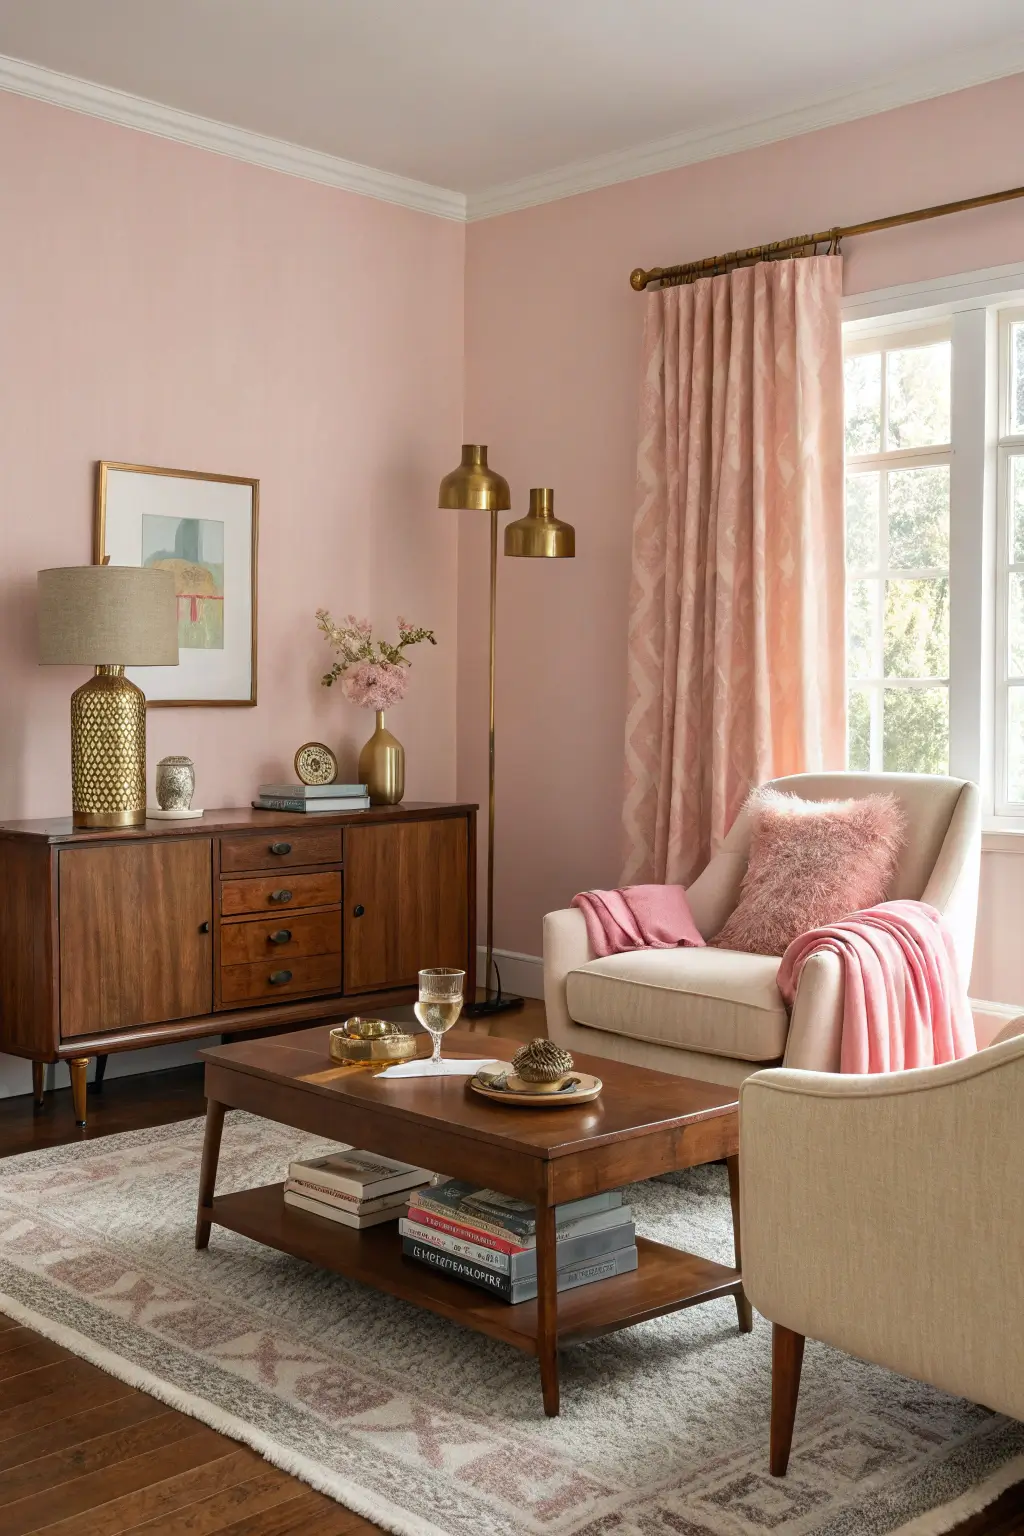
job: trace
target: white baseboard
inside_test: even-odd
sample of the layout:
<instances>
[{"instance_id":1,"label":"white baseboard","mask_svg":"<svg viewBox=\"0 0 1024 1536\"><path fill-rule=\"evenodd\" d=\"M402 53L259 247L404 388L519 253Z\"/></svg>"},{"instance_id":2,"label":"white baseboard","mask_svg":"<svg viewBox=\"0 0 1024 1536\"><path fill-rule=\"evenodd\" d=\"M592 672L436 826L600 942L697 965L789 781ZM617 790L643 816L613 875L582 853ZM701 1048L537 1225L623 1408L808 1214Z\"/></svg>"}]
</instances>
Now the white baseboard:
<instances>
[{"instance_id":1,"label":"white baseboard","mask_svg":"<svg viewBox=\"0 0 1024 1536\"><path fill-rule=\"evenodd\" d=\"M543 961L541 957L518 952L514 952L495 948L494 958L501 975L501 985L504 992L517 994L525 997L543 999ZM478 986L483 986L486 951L483 946L478 946L477 959Z\"/></svg>"}]
</instances>

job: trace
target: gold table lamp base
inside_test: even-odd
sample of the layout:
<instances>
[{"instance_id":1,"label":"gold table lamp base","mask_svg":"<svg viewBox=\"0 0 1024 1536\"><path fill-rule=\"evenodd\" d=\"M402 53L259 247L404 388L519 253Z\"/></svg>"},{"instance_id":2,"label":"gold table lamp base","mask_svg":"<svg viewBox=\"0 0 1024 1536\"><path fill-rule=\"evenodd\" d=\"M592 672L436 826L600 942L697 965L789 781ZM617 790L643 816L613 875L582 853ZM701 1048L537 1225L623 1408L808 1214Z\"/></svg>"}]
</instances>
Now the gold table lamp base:
<instances>
[{"instance_id":1,"label":"gold table lamp base","mask_svg":"<svg viewBox=\"0 0 1024 1536\"><path fill-rule=\"evenodd\" d=\"M71 702L72 780L73 821L75 826L109 828L144 825L146 817L146 702L144 693L124 675L124 666L104 665L96 667L96 675L72 694Z\"/></svg>"}]
</instances>

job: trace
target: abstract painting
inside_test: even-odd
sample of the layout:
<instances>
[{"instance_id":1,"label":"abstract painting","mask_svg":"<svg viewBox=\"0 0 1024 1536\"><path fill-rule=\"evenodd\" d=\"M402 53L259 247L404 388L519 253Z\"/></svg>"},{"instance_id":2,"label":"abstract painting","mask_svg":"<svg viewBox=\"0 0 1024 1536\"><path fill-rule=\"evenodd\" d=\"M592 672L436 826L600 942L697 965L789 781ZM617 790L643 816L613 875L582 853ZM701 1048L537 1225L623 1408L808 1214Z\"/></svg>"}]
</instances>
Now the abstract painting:
<instances>
[{"instance_id":1,"label":"abstract painting","mask_svg":"<svg viewBox=\"0 0 1024 1536\"><path fill-rule=\"evenodd\" d=\"M126 566L160 567L171 571L176 583L179 657L177 666L129 668L129 675L143 688L149 705L252 705L256 703L256 649L258 480L103 461L98 464L94 560Z\"/></svg>"}]
</instances>

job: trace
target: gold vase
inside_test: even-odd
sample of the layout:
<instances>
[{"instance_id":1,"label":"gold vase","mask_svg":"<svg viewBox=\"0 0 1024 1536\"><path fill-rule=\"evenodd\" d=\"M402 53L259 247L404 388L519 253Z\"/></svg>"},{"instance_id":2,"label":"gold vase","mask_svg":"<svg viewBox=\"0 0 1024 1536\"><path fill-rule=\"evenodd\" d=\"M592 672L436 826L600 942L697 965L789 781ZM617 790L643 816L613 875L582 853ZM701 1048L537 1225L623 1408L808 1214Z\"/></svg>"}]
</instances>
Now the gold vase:
<instances>
[{"instance_id":1,"label":"gold vase","mask_svg":"<svg viewBox=\"0 0 1024 1536\"><path fill-rule=\"evenodd\" d=\"M360 752L358 763L359 782L365 783L372 805L394 805L402 801L405 784L405 748L384 726L384 711L376 711L376 730Z\"/></svg>"}]
</instances>

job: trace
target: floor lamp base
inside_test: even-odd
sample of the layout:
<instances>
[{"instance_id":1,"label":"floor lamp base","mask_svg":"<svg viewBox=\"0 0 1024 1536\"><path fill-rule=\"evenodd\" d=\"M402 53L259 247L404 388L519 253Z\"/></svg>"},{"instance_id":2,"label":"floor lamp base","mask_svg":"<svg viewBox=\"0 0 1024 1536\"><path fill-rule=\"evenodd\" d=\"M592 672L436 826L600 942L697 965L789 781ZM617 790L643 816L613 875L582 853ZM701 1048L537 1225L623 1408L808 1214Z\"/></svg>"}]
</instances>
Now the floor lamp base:
<instances>
[{"instance_id":1,"label":"floor lamp base","mask_svg":"<svg viewBox=\"0 0 1024 1536\"><path fill-rule=\"evenodd\" d=\"M464 1003L462 1012L464 1016L473 1019L488 1017L521 1009L525 1003L523 997L509 994L500 993L469 1003Z\"/></svg>"}]
</instances>

